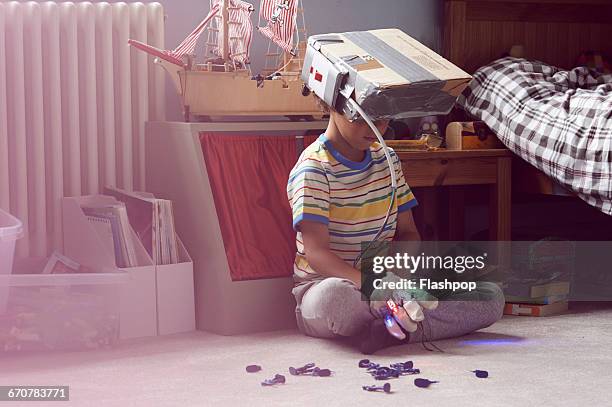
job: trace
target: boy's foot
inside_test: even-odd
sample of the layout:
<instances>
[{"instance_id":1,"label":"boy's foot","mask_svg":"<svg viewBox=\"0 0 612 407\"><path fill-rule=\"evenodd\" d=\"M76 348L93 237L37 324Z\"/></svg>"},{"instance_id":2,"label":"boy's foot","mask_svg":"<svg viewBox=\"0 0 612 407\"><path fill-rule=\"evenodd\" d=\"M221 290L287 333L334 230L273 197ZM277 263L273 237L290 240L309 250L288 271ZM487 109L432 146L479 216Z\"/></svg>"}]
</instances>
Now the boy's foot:
<instances>
[{"instance_id":1,"label":"boy's foot","mask_svg":"<svg viewBox=\"0 0 612 407\"><path fill-rule=\"evenodd\" d=\"M407 333L407 338L403 340L400 340L394 337L388 332L382 319L375 319L367 326L358 338L358 347L363 354L370 355L382 349L408 343L409 335Z\"/></svg>"}]
</instances>

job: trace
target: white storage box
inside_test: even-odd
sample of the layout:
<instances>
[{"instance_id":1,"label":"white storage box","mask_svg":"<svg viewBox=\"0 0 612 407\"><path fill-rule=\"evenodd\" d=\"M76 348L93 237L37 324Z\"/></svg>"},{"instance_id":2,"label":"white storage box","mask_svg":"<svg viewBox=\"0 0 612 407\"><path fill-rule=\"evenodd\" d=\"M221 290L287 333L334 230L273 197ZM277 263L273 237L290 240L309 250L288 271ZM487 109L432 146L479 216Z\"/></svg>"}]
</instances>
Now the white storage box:
<instances>
[{"instance_id":1,"label":"white storage box","mask_svg":"<svg viewBox=\"0 0 612 407\"><path fill-rule=\"evenodd\" d=\"M195 322L195 308L193 262L179 238L179 256L180 262L176 264L164 265L156 265L156 271L157 315L158 335L166 335L193 331L196 329Z\"/></svg>"},{"instance_id":2,"label":"white storage box","mask_svg":"<svg viewBox=\"0 0 612 407\"><path fill-rule=\"evenodd\" d=\"M23 230L22 222L21 221L0 209L0 274L10 274L12 269L13 263L16 240L17 240L21 237Z\"/></svg>"},{"instance_id":3,"label":"white storage box","mask_svg":"<svg viewBox=\"0 0 612 407\"><path fill-rule=\"evenodd\" d=\"M157 335L156 294L155 267L136 235L132 230L139 266L119 269L129 275L128 283L122 286L120 298L121 316L120 339L126 339L151 336ZM118 202L115 197L96 195L95 196L71 197L63 199L63 216L64 250L66 255L81 264L94 269L100 270L116 267L115 254L104 243L88 221L81 208L84 205L99 205L106 204L111 205Z\"/></svg>"},{"instance_id":4,"label":"white storage box","mask_svg":"<svg viewBox=\"0 0 612 407\"><path fill-rule=\"evenodd\" d=\"M7 294L5 310L0 314L0 351L11 351L85 349L93 349L113 344L119 338L120 322L120 296L121 286L127 282L126 273L88 273L86 274L24 274L0 275L0 287L4 287Z\"/></svg>"}]
</instances>

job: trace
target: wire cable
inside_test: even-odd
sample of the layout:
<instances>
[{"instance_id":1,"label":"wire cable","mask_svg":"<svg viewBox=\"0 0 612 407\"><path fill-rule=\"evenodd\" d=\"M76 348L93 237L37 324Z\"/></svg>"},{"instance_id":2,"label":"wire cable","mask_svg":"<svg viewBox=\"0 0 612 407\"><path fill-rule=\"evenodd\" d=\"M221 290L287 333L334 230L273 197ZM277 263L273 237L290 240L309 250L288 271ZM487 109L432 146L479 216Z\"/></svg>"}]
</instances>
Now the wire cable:
<instances>
[{"instance_id":1,"label":"wire cable","mask_svg":"<svg viewBox=\"0 0 612 407\"><path fill-rule=\"evenodd\" d=\"M356 267L363 256L378 239L379 239L387 225L396 199L397 187L397 176L392 158L389 152L389 149L384 140L383 136L374 123L364 110L358 105L356 101L351 98L348 98L348 102L361 116L373 131L382 147L390 170L391 188L390 203L384 220L382 225L373 239L368 244L365 249L361 251L353 263L353 267Z\"/></svg>"}]
</instances>

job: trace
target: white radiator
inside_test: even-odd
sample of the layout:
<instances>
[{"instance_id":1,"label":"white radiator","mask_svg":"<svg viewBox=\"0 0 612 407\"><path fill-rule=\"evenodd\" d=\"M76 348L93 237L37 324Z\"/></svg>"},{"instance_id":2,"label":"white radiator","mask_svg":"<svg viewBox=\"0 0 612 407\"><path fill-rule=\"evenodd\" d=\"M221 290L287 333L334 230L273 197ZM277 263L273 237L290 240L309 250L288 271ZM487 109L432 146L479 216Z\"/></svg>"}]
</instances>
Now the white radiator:
<instances>
[{"instance_id":1,"label":"white radiator","mask_svg":"<svg viewBox=\"0 0 612 407\"><path fill-rule=\"evenodd\" d=\"M128 189L145 189L144 125L147 120L164 120L165 103L163 71L148 61L146 54L130 49L127 42L130 37L163 48L164 18L162 6L158 3L20 2L0 2L0 207L7 210L25 223L26 236L18 243L17 256L46 256L51 249L62 247L61 216L61 197L98 193L106 184Z\"/></svg>"}]
</instances>

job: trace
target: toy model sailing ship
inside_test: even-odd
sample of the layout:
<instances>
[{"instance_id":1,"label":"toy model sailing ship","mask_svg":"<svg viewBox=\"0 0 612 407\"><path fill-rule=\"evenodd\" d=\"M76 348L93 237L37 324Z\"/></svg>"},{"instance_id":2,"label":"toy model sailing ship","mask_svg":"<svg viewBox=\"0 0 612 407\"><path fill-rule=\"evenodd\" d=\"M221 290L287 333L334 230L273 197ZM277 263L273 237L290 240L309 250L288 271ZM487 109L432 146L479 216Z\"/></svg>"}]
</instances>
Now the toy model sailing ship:
<instances>
[{"instance_id":1,"label":"toy model sailing ship","mask_svg":"<svg viewBox=\"0 0 612 407\"><path fill-rule=\"evenodd\" d=\"M211 0L210 12L186 39L174 51L165 51L134 40L128 41L131 45L156 57L155 62L161 65L170 75L182 99L187 122L193 116L236 116L245 115L320 116L321 112L312 98L303 97L300 76L305 48L306 33L301 0L261 0L257 30L270 40L266 57L266 68L262 74L253 76L250 66L250 51L253 29L251 18L254 8L252 4L241 0ZM207 31L204 60L197 62L194 53L197 41ZM272 53L274 47L278 52ZM301 27L297 26L300 19Z\"/></svg>"}]
</instances>

